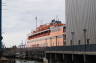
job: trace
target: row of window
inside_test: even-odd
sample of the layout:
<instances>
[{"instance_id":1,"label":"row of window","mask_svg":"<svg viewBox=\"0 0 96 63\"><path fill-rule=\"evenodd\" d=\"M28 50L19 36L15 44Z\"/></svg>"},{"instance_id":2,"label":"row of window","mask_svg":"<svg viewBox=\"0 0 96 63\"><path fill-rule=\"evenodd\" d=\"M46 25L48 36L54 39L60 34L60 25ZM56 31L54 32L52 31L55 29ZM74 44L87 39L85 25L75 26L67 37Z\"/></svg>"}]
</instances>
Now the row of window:
<instances>
[{"instance_id":1,"label":"row of window","mask_svg":"<svg viewBox=\"0 0 96 63\"><path fill-rule=\"evenodd\" d=\"M51 32L56 32L61 31L62 28L65 32L66 27L62 26L58 27L60 26L51 28Z\"/></svg>"},{"instance_id":2,"label":"row of window","mask_svg":"<svg viewBox=\"0 0 96 63\"><path fill-rule=\"evenodd\" d=\"M54 28L56 29L52 29L51 32L58 32L62 29L58 28Z\"/></svg>"},{"instance_id":3,"label":"row of window","mask_svg":"<svg viewBox=\"0 0 96 63\"><path fill-rule=\"evenodd\" d=\"M66 35L61 35L57 36L50 37L38 39L33 40L35 39L31 40L29 41L32 42L33 42L45 40L55 39L58 38L56 39L61 38L62 38L66 39Z\"/></svg>"},{"instance_id":4,"label":"row of window","mask_svg":"<svg viewBox=\"0 0 96 63\"><path fill-rule=\"evenodd\" d=\"M88 45L86 44L90 44L90 39L86 39L86 40L85 44ZM78 40L78 45L82 44L81 43L81 40ZM72 40L70 40L70 44L73 45L74 45Z\"/></svg>"}]
</instances>

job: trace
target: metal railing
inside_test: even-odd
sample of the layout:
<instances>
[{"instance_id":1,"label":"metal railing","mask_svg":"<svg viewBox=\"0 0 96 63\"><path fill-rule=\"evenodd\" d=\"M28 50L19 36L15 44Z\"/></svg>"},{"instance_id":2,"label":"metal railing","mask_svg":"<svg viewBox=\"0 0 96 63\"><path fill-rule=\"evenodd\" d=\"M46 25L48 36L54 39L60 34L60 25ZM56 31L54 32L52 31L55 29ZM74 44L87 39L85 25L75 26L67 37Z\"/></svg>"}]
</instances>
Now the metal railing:
<instances>
[{"instance_id":1,"label":"metal railing","mask_svg":"<svg viewBox=\"0 0 96 63\"><path fill-rule=\"evenodd\" d=\"M96 50L96 44L88 44L90 45L86 45L86 51L85 49L85 45L79 45L66 46L61 46L51 47L47 47L47 50L50 51L80 51L84 52L82 51L86 52L84 51L89 52L95 52ZM72 47L74 46L74 48Z\"/></svg>"}]
</instances>

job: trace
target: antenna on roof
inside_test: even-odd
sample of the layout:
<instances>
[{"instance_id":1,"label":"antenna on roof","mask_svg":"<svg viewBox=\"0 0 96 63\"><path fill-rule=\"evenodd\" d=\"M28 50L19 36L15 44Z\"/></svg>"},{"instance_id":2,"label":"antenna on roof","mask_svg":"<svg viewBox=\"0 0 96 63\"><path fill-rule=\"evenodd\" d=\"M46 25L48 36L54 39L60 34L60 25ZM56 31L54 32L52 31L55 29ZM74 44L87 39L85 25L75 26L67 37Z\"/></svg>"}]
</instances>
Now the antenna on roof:
<instances>
[{"instance_id":1,"label":"antenna on roof","mask_svg":"<svg viewBox=\"0 0 96 63\"><path fill-rule=\"evenodd\" d=\"M37 16L35 17L36 23L36 29L37 27Z\"/></svg>"},{"instance_id":2,"label":"antenna on roof","mask_svg":"<svg viewBox=\"0 0 96 63\"><path fill-rule=\"evenodd\" d=\"M56 19L58 22L59 20L59 18L57 14Z\"/></svg>"}]
</instances>

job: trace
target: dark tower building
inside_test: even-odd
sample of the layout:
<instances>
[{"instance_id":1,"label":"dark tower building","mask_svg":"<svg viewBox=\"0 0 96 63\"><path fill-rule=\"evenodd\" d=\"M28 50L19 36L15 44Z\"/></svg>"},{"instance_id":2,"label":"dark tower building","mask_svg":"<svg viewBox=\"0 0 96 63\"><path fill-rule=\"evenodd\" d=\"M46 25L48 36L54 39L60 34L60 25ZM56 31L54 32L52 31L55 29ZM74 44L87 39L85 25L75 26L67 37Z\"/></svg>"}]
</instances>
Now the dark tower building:
<instances>
[{"instance_id":1,"label":"dark tower building","mask_svg":"<svg viewBox=\"0 0 96 63\"><path fill-rule=\"evenodd\" d=\"M1 31L2 33L1 29L2 25L1 27L2 15L2 0L0 0L0 49L2 46L2 40Z\"/></svg>"},{"instance_id":2,"label":"dark tower building","mask_svg":"<svg viewBox=\"0 0 96 63\"><path fill-rule=\"evenodd\" d=\"M2 33L1 32L2 32L1 29L3 27L1 27L2 15L2 0L0 0L0 56L1 58L2 52L2 35L1 37Z\"/></svg>"}]
</instances>

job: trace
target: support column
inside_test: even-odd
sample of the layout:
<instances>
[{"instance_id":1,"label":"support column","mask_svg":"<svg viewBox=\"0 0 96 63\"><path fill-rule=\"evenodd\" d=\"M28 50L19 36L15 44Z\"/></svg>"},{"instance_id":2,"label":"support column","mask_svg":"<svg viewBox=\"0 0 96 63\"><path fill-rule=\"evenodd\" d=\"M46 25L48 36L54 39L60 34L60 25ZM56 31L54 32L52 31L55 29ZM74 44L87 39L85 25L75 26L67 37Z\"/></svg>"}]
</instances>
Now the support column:
<instances>
[{"instance_id":1,"label":"support column","mask_svg":"<svg viewBox=\"0 0 96 63\"><path fill-rule=\"evenodd\" d=\"M64 54L62 54L62 59L64 63L65 56L64 58Z\"/></svg>"},{"instance_id":2,"label":"support column","mask_svg":"<svg viewBox=\"0 0 96 63\"><path fill-rule=\"evenodd\" d=\"M63 63L63 55L61 54L57 54L55 55L56 61L56 63Z\"/></svg>"},{"instance_id":3,"label":"support column","mask_svg":"<svg viewBox=\"0 0 96 63\"><path fill-rule=\"evenodd\" d=\"M86 55L83 55L84 61L84 63L86 63Z\"/></svg>"},{"instance_id":4,"label":"support column","mask_svg":"<svg viewBox=\"0 0 96 63\"><path fill-rule=\"evenodd\" d=\"M86 63L96 63L96 55L86 55Z\"/></svg>"},{"instance_id":5,"label":"support column","mask_svg":"<svg viewBox=\"0 0 96 63\"><path fill-rule=\"evenodd\" d=\"M51 53L48 55L50 55L49 58L48 63L55 63L54 60L54 59Z\"/></svg>"},{"instance_id":6,"label":"support column","mask_svg":"<svg viewBox=\"0 0 96 63\"><path fill-rule=\"evenodd\" d=\"M74 55L74 63L83 63L83 62L84 58L83 60L83 55Z\"/></svg>"},{"instance_id":7,"label":"support column","mask_svg":"<svg viewBox=\"0 0 96 63\"><path fill-rule=\"evenodd\" d=\"M72 55L70 54L65 54L64 57L64 62L62 63L72 63Z\"/></svg>"}]
</instances>

